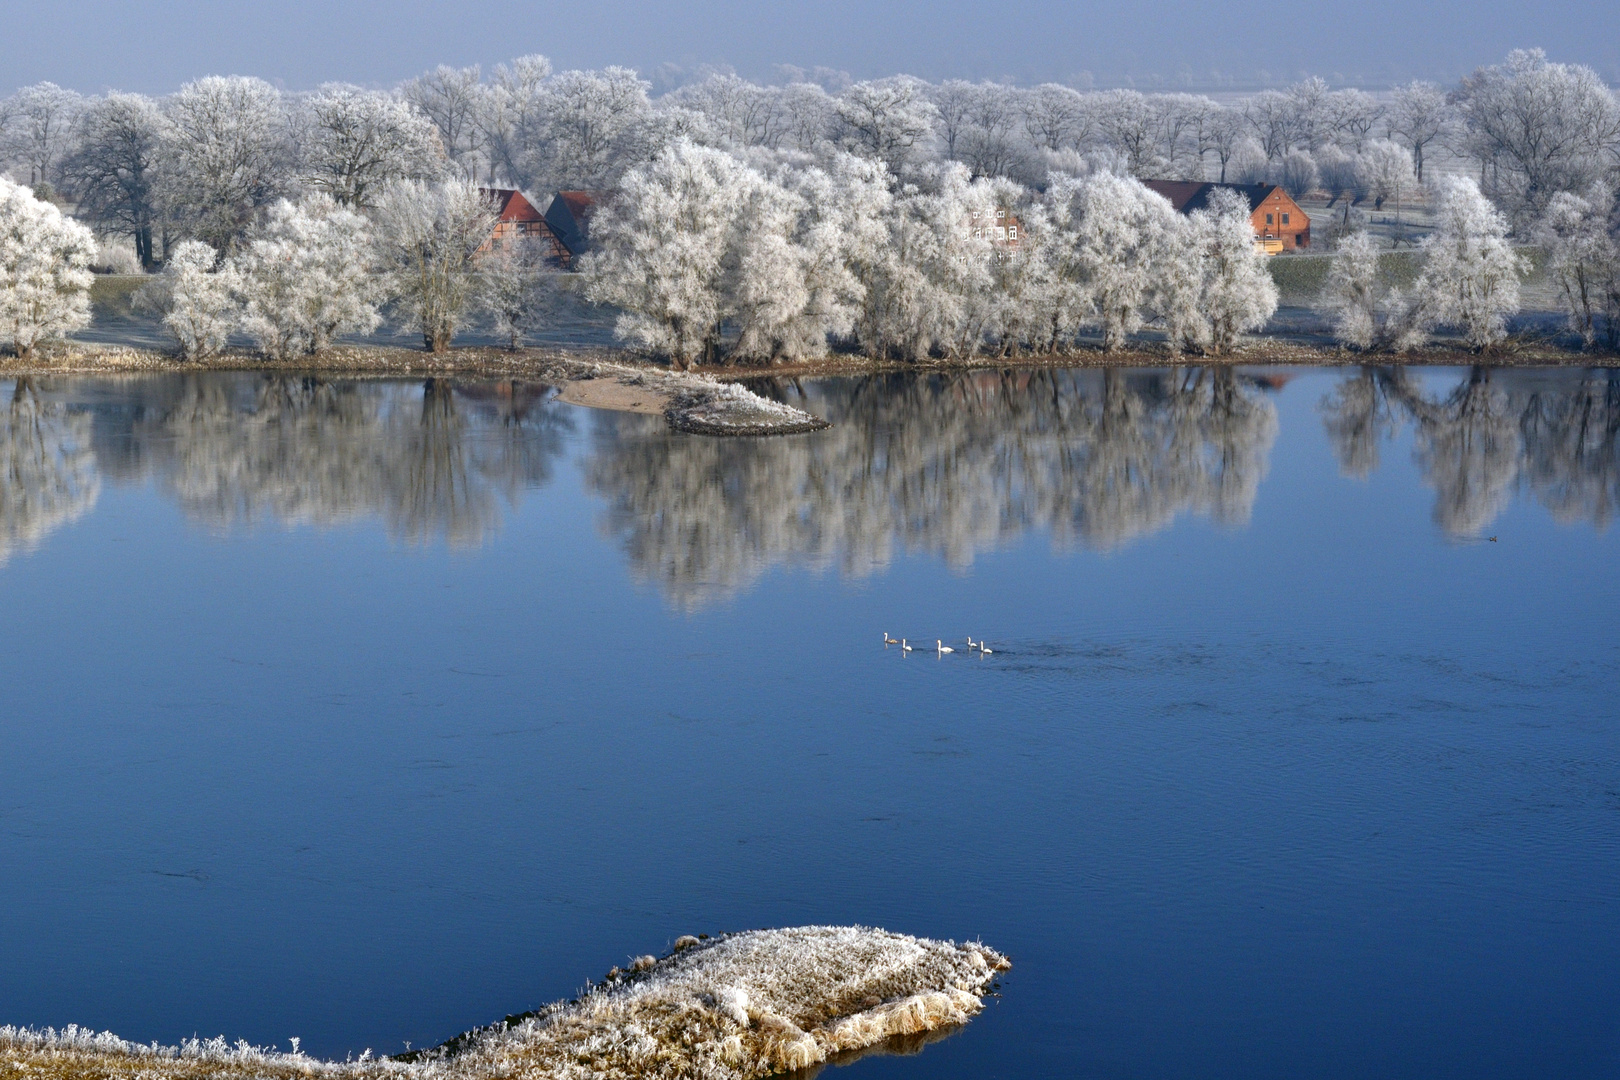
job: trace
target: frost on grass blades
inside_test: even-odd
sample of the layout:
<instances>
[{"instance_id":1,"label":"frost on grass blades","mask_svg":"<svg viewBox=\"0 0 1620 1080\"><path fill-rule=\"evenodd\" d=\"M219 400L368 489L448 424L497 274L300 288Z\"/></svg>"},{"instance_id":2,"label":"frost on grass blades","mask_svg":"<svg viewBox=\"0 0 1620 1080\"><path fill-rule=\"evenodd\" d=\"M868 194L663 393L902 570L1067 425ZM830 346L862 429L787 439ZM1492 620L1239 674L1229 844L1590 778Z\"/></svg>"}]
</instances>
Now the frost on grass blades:
<instances>
[{"instance_id":1,"label":"frost on grass blades","mask_svg":"<svg viewBox=\"0 0 1620 1080\"><path fill-rule=\"evenodd\" d=\"M705 377L698 384L677 393L666 410L666 419L673 428L691 433L716 435L793 434L824 429L829 426L827 421L792 407L763 397L737 384L725 383Z\"/></svg>"},{"instance_id":2,"label":"frost on grass blades","mask_svg":"<svg viewBox=\"0 0 1620 1080\"><path fill-rule=\"evenodd\" d=\"M466 1033L432 1050L382 1060L367 1054L356 1060L333 1062L223 1040L193 1040L176 1047L139 1044L73 1027L59 1031L0 1028L0 1075L53 1080L191 1080L195 1078L406 1078L428 1080L488 1077L593 1078L696 1077L739 1080L813 1066L845 1053L964 1023L982 1008L982 997L1009 961L981 944L933 941L859 927L803 927L739 933L705 941L682 936L666 958L640 957L625 971L616 968L578 998Z\"/></svg>"}]
</instances>

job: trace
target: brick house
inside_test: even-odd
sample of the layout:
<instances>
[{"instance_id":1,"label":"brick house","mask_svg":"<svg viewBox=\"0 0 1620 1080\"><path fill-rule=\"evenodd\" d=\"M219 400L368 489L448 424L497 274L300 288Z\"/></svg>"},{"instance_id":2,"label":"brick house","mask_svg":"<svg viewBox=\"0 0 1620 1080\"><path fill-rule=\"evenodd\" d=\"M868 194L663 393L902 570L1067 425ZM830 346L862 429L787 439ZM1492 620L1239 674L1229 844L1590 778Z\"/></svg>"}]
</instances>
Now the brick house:
<instances>
[{"instance_id":1,"label":"brick house","mask_svg":"<svg viewBox=\"0 0 1620 1080\"><path fill-rule=\"evenodd\" d=\"M1021 241L1021 222L1011 210L1003 207L983 213L975 212L969 215L969 228L974 239L986 238L999 246L1018 247Z\"/></svg>"},{"instance_id":2,"label":"brick house","mask_svg":"<svg viewBox=\"0 0 1620 1080\"><path fill-rule=\"evenodd\" d=\"M1222 184L1205 182L1145 180L1145 186L1168 199L1177 211L1186 214L1208 206L1209 200L1215 190L1223 188L1237 192L1248 201L1257 247L1271 255L1310 247L1310 218L1283 188L1268 184Z\"/></svg>"},{"instance_id":3,"label":"brick house","mask_svg":"<svg viewBox=\"0 0 1620 1080\"><path fill-rule=\"evenodd\" d=\"M535 207L520 191L513 189L487 189L479 189L496 211L497 219L490 238L479 250L486 252L510 242L527 238L545 238L548 233L543 217Z\"/></svg>"}]
</instances>

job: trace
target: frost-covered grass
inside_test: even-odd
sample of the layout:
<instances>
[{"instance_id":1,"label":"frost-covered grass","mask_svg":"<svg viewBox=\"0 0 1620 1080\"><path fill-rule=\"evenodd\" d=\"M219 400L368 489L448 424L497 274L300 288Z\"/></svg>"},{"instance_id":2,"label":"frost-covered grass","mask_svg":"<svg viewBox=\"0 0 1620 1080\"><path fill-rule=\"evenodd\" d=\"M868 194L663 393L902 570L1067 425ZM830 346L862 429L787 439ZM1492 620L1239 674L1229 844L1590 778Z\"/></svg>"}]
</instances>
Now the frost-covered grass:
<instances>
[{"instance_id":1,"label":"frost-covered grass","mask_svg":"<svg viewBox=\"0 0 1620 1080\"><path fill-rule=\"evenodd\" d=\"M506 1076L563 1080L697 1077L706 1080L743 1080L806 1067L901 1036L916 1035L964 1023L980 1010L983 996L1009 961L984 945L922 939L860 927L805 927L740 933L706 941L684 936L665 958L640 957L628 971L615 970L576 999L465 1034L434 1050L384 1060L368 1056L336 1063L214 1039L167 1047L131 1043L104 1032L0 1028L0 1077L32 1080L199 1080L203 1077L254 1080L305 1078L451 1080Z\"/></svg>"},{"instance_id":2,"label":"frost-covered grass","mask_svg":"<svg viewBox=\"0 0 1620 1080\"><path fill-rule=\"evenodd\" d=\"M677 429L700 434L729 434L794 433L815 430L828 426L825 421L806 412L761 396L739 384L721 382L708 376L688 376L685 385L677 389L666 412L667 420Z\"/></svg>"}]
</instances>

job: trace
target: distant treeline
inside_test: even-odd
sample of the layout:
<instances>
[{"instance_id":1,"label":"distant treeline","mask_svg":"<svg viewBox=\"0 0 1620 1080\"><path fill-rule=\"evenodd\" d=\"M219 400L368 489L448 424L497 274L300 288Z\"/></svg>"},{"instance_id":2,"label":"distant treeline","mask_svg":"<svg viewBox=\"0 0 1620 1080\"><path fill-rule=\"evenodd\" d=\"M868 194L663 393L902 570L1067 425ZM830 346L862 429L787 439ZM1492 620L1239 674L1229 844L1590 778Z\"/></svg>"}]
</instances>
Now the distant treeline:
<instances>
[{"instance_id":1,"label":"distant treeline","mask_svg":"<svg viewBox=\"0 0 1620 1080\"><path fill-rule=\"evenodd\" d=\"M539 268L512 257L504 277L473 265L489 223L476 201L476 186L596 190L604 207L594 228L589 295L620 307L623 338L681 362L724 356L757 361L810 357L839 342L873 353L908 356L1062 348L1089 326L1111 347L1145 324L1165 329L1174 347L1217 353L1269 318L1276 296L1238 239L1236 203L1181 219L1134 180L1155 177L1271 182L1376 203L1422 184L1437 145L1471 162L1467 191L1450 178L1421 296L1384 294L1364 272L1372 241L1341 228L1348 250L1324 300L1355 347L1407 347L1441 324L1458 328L1476 347L1494 343L1517 304L1517 264L1503 239L1544 238L1575 329L1589 342L1614 337L1620 295L1614 186L1620 163L1620 104L1593 71L1519 51L1448 88L1416 82L1380 98L1313 79L1225 104L1195 95L923 81L904 76L868 82L761 86L721 74L658 96L629 68L554 73L545 57L525 57L493 70L439 68L388 92L333 85L294 95L242 76L201 78L162 100L115 92L88 99L46 83L20 91L0 105L0 146L14 178L104 236L128 236L136 263L191 275L151 294L186 353L206 352L231 329L250 329L269 353L315 349L335 333L370 327L384 297L403 297L432 349L447 346L463 312L482 299L518 342L534 305L522 282ZM115 246L74 241L60 248L62 265L113 264ZM10 336L19 351L39 335L21 329ZM1018 242L991 220L1017 219Z\"/></svg>"}]
</instances>

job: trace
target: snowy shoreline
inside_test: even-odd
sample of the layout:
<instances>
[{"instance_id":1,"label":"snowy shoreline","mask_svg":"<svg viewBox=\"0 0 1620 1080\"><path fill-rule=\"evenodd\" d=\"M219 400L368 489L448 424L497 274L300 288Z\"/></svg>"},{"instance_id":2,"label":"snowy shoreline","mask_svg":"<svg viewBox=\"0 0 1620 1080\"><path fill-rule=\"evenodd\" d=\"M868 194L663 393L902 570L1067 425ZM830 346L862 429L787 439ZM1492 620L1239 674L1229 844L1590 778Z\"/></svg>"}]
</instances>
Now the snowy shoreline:
<instances>
[{"instance_id":1,"label":"snowy shoreline","mask_svg":"<svg viewBox=\"0 0 1620 1080\"><path fill-rule=\"evenodd\" d=\"M139 1044L83 1029L46 1030L0 1027L0 1073L53 1080L126 1077L147 1080L330 1078L334 1080L468 1080L517 1074L547 1078L711 1077L717 1080L746 1080L814 1066L899 1038L949 1030L972 1019L1010 962L982 944L930 940L861 927L801 927L731 934L707 940L683 935L665 957L640 956L625 971L616 967L576 998L464 1033L432 1050L335 1062L264 1048L219 1039L190 1041L179 1047Z\"/></svg>"},{"instance_id":2,"label":"snowy shoreline","mask_svg":"<svg viewBox=\"0 0 1620 1080\"><path fill-rule=\"evenodd\" d=\"M221 371L277 372L336 378L464 377L540 381L558 386L562 401L596 409L663 414L673 429L694 434L725 436L783 435L814 431L830 426L826 420L751 391L747 381L929 372L1138 367L1449 367L1620 367L1620 355L1573 350L1541 341L1513 344L1482 352L1440 345L1392 354L1262 339L1248 340L1223 357L1202 357L1149 347L1109 352L1088 348L1060 354L889 361L837 354L809 362L768 366L714 366L679 372L626 349L527 349L515 351L481 346L458 347L437 355L410 348L370 345L337 345L295 360L275 361L253 353L232 352L203 361L186 361L153 349L72 342L42 346L29 360L0 355L0 378Z\"/></svg>"}]
</instances>

